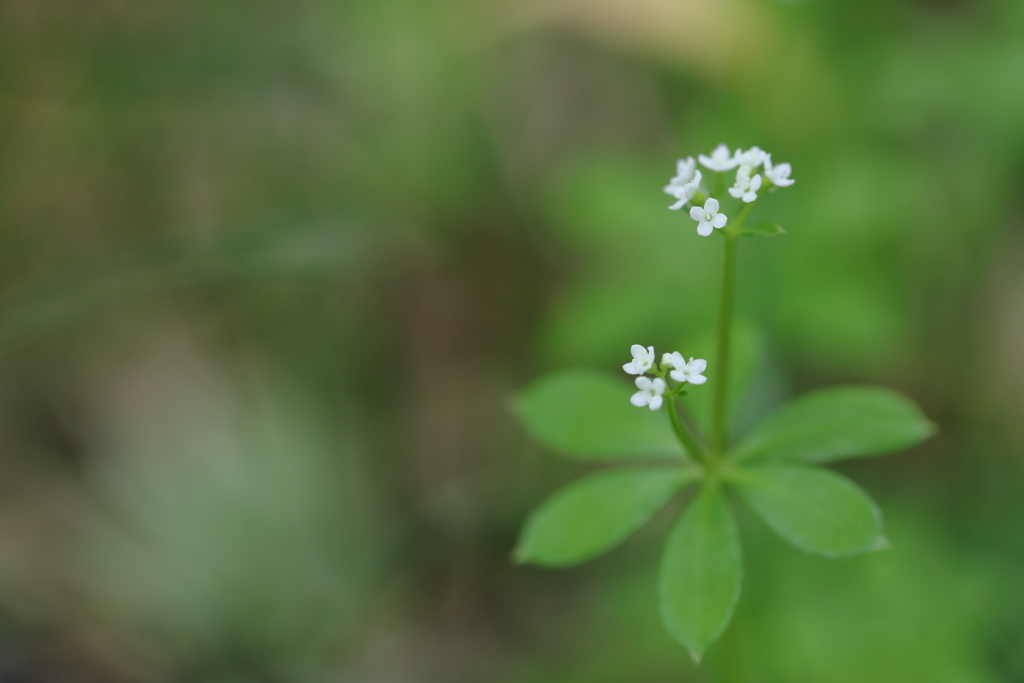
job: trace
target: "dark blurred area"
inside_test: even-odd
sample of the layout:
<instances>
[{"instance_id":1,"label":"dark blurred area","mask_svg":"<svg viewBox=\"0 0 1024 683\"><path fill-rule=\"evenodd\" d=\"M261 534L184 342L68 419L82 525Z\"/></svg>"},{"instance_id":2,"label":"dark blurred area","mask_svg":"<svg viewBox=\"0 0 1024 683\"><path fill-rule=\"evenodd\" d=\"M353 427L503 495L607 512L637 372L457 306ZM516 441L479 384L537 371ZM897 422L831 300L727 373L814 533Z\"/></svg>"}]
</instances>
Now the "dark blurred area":
<instances>
[{"instance_id":1,"label":"dark blurred area","mask_svg":"<svg viewBox=\"0 0 1024 683\"><path fill-rule=\"evenodd\" d=\"M1024 7L1020 0L497 0L203 0L0 0L0 682L678 683L982 683L1024 680ZM882 501L892 549L851 561L822 561L788 549L753 518L742 518L747 582L732 633L698 669L660 627L654 594L658 554L671 511L605 558L562 572L512 566L509 555L526 512L582 469L530 444L509 408L514 394L545 370L586 365L617 373L634 342L669 347L714 323L720 243L699 239L662 190L677 160L719 144L759 145L794 167L795 187L760 200L755 213L785 225L788 236L741 244L739 310L758 335L761 363L735 423L739 431L790 395L835 382L884 383L913 396L941 426L941 435L911 453L843 466Z\"/></svg>"}]
</instances>

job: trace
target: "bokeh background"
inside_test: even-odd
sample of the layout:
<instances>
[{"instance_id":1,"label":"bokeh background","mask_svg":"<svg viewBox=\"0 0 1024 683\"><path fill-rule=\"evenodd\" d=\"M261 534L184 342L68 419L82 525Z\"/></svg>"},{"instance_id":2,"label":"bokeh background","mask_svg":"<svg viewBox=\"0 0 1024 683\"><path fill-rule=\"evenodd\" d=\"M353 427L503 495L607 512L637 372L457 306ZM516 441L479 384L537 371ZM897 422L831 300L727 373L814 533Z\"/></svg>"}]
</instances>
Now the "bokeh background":
<instances>
[{"instance_id":1,"label":"bokeh background","mask_svg":"<svg viewBox=\"0 0 1024 683\"><path fill-rule=\"evenodd\" d=\"M1024 5L1018 0L267 0L0 0L0 680L13 682L666 683L982 683L1024 679ZM808 557L786 547L753 518L742 518L747 578L735 624L699 670L660 627L654 595L658 554L672 510L607 557L563 572L512 566L509 556L525 514L551 492L586 470L531 445L510 410L516 392L547 370L583 366L618 372L632 342L667 347L713 322L721 243L701 238L661 191L678 159L723 143L761 146L794 166L795 187L759 200L756 214L783 223L788 236L741 243L739 309L757 335L760 363L735 425L739 429L792 394L838 382L878 382L910 394L943 428L939 436L909 453L841 467L881 500L892 549L842 563Z\"/></svg>"}]
</instances>

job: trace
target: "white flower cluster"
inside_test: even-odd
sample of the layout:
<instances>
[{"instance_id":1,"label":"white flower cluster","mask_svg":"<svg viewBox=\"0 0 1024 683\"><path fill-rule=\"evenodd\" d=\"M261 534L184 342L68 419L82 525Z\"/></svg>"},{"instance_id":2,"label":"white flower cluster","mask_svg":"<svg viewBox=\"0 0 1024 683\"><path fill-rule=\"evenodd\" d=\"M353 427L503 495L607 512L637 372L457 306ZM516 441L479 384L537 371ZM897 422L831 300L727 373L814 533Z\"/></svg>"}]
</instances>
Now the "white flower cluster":
<instances>
[{"instance_id":1,"label":"white flower cluster","mask_svg":"<svg viewBox=\"0 0 1024 683\"><path fill-rule=\"evenodd\" d=\"M720 144L708 155L698 155L699 163L710 171L721 173L737 169L733 186L728 189L729 194L747 204L756 200L760 193L791 185L795 182L790 176L792 170L789 163L772 164L771 156L756 146L746 150L738 149L733 152L724 144ZM665 192L678 200L668 208L678 211L692 200L703 201L703 206L693 206L690 210L690 217L698 223L697 233L704 237L727 225L728 217L719 211L720 203L708 190L701 186L702 176L693 157L677 161L677 173L664 188ZM763 175L757 171L763 169Z\"/></svg>"},{"instance_id":2,"label":"white flower cluster","mask_svg":"<svg viewBox=\"0 0 1024 683\"><path fill-rule=\"evenodd\" d=\"M625 364L623 368L629 375L639 375L635 381L638 391L629 399L633 405L639 407L647 406L652 410L658 410L663 405L663 398L667 385L663 377L667 371L670 378L681 384L686 383L697 385L704 384L707 378L702 374L707 366L706 360L690 358L688 362L679 352L665 353L662 357L660 371L654 367L656 357L653 345L646 348L640 345L632 345L631 350L633 358L631 362ZM644 375L649 372L661 375L652 379Z\"/></svg>"}]
</instances>

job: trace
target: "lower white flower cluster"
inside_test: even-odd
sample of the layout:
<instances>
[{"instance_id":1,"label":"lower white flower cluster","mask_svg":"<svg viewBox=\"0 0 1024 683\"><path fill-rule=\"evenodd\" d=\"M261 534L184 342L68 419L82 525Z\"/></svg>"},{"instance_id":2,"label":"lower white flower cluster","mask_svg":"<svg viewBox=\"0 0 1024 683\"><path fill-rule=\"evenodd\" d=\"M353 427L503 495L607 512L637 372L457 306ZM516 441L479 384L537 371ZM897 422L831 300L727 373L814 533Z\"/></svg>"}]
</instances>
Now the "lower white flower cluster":
<instances>
[{"instance_id":1,"label":"lower white flower cluster","mask_svg":"<svg viewBox=\"0 0 1024 683\"><path fill-rule=\"evenodd\" d=\"M697 385L704 384L707 378L702 374L707 366L706 360L691 358L687 361L679 352L664 353L659 368L655 366L655 352L653 346L645 348L641 345L632 345L631 350L633 358L631 362L625 364L623 368L629 375L641 375L634 380L638 390L630 399L631 403L638 407L648 406L652 410L658 410L663 405L663 396L668 388L664 378L667 372L669 378L681 384L687 383ZM654 378L646 377L647 373L656 374Z\"/></svg>"},{"instance_id":2,"label":"lower white flower cluster","mask_svg":"<svg viewBox=\"0 0 1024 683\"><path fill-rule=\"evenodd\" d=\"M745 203L752 203L761 193L792 185L795 181L790 176L792 170L789 163L772 164L771 156L756 146L746 150L737 149L733 152L724 144L720 144L708 155L698 155L699 163L712 172L721 173L737 169L734 184L727 190L731 196ZM677 161L677 173L664 188L665 192L678 200L668 208L678 211L692 200L703 202L703 206L693 206L690 210L690 217L698 223L698 235L705 236L727 225L727 216L719 211L721 202L701 185L703 177L693 157Z\"/></svg>"}]
</instances>

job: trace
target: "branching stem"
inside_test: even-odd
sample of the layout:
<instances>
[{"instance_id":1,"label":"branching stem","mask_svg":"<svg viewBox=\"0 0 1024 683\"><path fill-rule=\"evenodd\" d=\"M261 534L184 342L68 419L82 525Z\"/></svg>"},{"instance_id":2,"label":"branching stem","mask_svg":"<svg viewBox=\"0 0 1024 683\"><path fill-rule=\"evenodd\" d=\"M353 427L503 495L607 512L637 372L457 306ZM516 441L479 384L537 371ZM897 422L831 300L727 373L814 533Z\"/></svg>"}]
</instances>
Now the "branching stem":
<instances>
[{"instance_id":1,"label":"branching stem","mask_svg":"<svg viewBox=\"0 0 1024 683\"><path fill-rule=\"evenodd\" d=\"M693 436L682 422L679 416L674 395L670 393L665 395L667 396L667 412L674 431L684 448L694 460L707 467L707 456L703 449L698 444Z\"/></svg>"}]
</instances>

